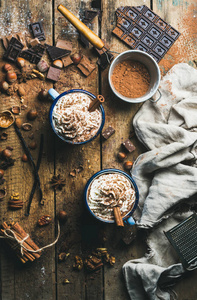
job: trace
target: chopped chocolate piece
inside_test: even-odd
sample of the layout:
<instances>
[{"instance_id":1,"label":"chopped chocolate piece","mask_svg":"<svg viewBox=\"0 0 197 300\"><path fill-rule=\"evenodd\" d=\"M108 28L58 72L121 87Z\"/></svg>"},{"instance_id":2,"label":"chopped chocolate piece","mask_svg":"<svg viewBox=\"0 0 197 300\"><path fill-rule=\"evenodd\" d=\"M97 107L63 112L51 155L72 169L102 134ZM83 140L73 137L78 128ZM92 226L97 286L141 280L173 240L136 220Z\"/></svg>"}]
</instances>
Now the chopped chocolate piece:
<instances>
[{"instance_id":1,"label":"chopped chocolate piece","mask_svg":"<svg viewBox=\"0 0 197 300\"><path fill-rule=\"evenodd\" d=\"M101 8L101 0L94 0L91 2L91 6L94 8L102 9Z\"/></svg>"},{"instance_id":2,"label":"chopped chocolate piece","mask_svg":"<svg viewBox=\"0 0 197 300\"><path fill-rule=\"evenodd\" d=\"M32 23L31 22L30 27L32 31L34 38L38 38L40 42L41 41L42 41L46 39L45 36L43 28L42 21L37 21L39 22Z\"/></svg>"},{"instance_id":3,"label":"chopped chocolate piece","mask_svg":"<svg viewBox=\"0 0 197 300\"><path fill-rule=\"evenodd\" d=\"M35 45L40 44L40 42L38 38L34 38L36 39L32 39L29 41L29 45L32 47L37 46Z\"/></svg>"},{"instance_id":4,"label":"chopped chocolate piece","mask_svg":"<svg viewBox=\"0 0 197 300\"><path fill-rule=\"evenodd\" d=\"M109 50L109 46L106 42L105 40L101 40L104 42L105 45L106 46L101 49L100 50L95 47L94 49L95 49L99 56L101 56L103 53L108 51Z\"/></svg>"},{"instance_id":5,"label":"chopped chocolate piece","mask_svg":"<svg viewBox=\"0 0 197 300\"><path fill-rule=\"evenodd\" d=\"M37 45L33 47L23 51L20 53L20 57L22 57L32 63L37 64L38 64L41 59L43 55L45 50L45 46L41 44L37 44Z\"/></svg>"},{"instance_id":6,"label":"chopped chocolate piece","mask_svg":"<svg viewBox=\"0 0 197 300\"><path fill-rule=\"evenodd\" d=\"M85 10L84 18L85 22L92 22L93 19L98 15L98 11L90 10Z\"/></svg>"},{"instance_id":7,"label":"chopped chocolate piece","mask_svg":"<svg viewBox=\"0 0 197 300\"><path fill-rule=\"evenodd\" d=\"M132 152L135 150L135 147L129 139L126 140L126 141L122 143L122 145L127 151L131 153Z\"/></svg>"},{"instance_id":8,"label":"chopped chocolate piece","mask_svg":"<svg viewBox=\"0 0 197 300\"><path fill-rule=\"evenodd\" d=\"M106 140L112 135L115 133L114 127L113 129L110 125L109 127L102 132L102 137Z\"/></svg>"},{"instance_id":9,"label":"chopped chocolate piece","mask_svg":"<svg viewBox=\"0 0 197 300\"><path fill-rule=\"evenodd\" d=\"M62 58L62 60L64 67L66 67L74 63L73 62L73 61L70 56L66 56L68 57Z\"/></svg>"},{"instance_id":10,"label":"chopped chocolate piece","mask_svg":"<svg viewBox=\"0 0 197 300\"><path fill-rule=\"evenodd\" d=\"M60 47L59 48L67 50L71 52L72 50L72 43L70 41L66 40L58 40L56 44L56 47Z\"/></svg>"},{"instance_id":11,"label":"chopped chocolate piece","mask_svg":"<svg viewBox=\"0 0 197 300\"><path fill-rule=\"evenodd\" d=\"M58 81L60 76L61 70L53 67L50 67L48 71L47 78L48 79L56 82L57 81Z\"/></svg>"},{"instance_id":12,"label":"chopped chocolate piece","mask_svg":"<svg viewBox=\"0 0 197 300\"><path fill-rule=\"evenodd\" d=\"M17 58L21 52L21 51L23 48L24 47L23 44L14 37L12 37L10 41L7 49L3 56L4 58L5 59L15 62Z\"/></svg>"},{"instance_id":13,"label":"chopped chocolate piece","mask_svg":"<svg viewBox=\"0 0 197 300\"><path fill-rule=\"evenodd\" d=\"M139 6L135 6L131 7L129 6L121 7L116 10L117 22L116 26L112 32L119 38L129 46L133 49L138 49L144 51L148 53L158 62L163 58L166 53L177 39L180 35L180 33L172 27L145 5Z\"/></svg>"},{"instance_id":14,"label":"chopped chocolate piece","mask_svg":"<svg viewBox=\"0 0 197 300\"><path fill-rule=\"evenodd\" d=\"M106 51L102 54L101 55L99 59L98 59L97 63L103 70L106 69L109 64L113 59L114 56L110 53L110 52Z\"/></svg>"},{"instance_id":15,"label":"chopped chocolate piece","mask_svg":"<svg viewBox=\"0 0 197 300\"><path fill-rule=\"evenodd\" d=\"M92 64L89 59L85 56L84 55L80 62L77 66L85 76L89 76L90 74L95 68L96 67L95 64Z\"/></svg>"},{"instance_id":16,"label":"chopped chocolate piece","mask_svg":"<svg viewBox=\"0 0 197 300\"><path fill-rule=\"evenodd\" d=\"M72 52L69 50L64 49L53 46L47 45L47 51L52 61L59 59L65 56L66 56Z\"/></svg>"}]
</instances>

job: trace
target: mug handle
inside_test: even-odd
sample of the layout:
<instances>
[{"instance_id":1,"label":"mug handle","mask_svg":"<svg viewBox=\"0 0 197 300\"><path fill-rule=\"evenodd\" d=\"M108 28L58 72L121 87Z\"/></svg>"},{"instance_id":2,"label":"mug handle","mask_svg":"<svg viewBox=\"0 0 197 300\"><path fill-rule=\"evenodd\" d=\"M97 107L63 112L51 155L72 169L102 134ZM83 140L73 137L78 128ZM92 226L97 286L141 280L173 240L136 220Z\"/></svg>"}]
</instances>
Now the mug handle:
<instances>
[{"instance_id":1,"label":"mug handle","mask_svg":"<svg viewBox=\"0 0 197 300\"><path fill-rule=\"evenodd\" d=\"M131 226L135 225L135 221L131 215L130 217L128 217L125 221L124 219L124 223L130 226Z\"/></svg>"},{"instance_id":2,"label":"mug handle","mask_svg":"<svg viewBox=\"0 0 197 300\"><path fill-rule=\"evenodd\" d=\"M59 93L54 89L52 88L48 90L48 93L52 100L55 100L59 95Z\"/></svg>"},{"instance_id":3,"label":"mug handle","mask_svg":"<svg viewBox=\"0 0 197 300\"><path fill-rule=\"evenodd\" d=\"M159 101L162 95L160 90L158 88L157 92L158 90L159 96L156 100L153 100L152 98L148 99L153 103L155 103Z\"/></svg>"}]
</instances>

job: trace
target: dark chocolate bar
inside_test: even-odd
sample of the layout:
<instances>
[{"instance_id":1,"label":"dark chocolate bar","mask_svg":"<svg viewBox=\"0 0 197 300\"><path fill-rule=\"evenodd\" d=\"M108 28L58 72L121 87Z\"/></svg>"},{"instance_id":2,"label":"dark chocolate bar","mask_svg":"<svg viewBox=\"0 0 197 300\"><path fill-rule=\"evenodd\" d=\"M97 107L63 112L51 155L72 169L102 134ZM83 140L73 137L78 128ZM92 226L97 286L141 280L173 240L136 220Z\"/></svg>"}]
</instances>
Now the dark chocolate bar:
<instances>
[{"instance_id":1,"label":"dark chocolate bar","mask_svg":"<svg viewBox=\"0 0 197 300\"><path fill-rule=\"evenodd\" d=\"M30 26L31 30L33 34L34 38L38 38L40 42L41 41L42 41L46 39L45 36L43 28L42 21L37 21L39 22L31 23Z\"/></svg>"},{"instance_id":2,"label":"dark chocolate bar","mask_svg":"<svg viewBox=\"0 0 197 300\"><path fill-rule=\"evenodd\" d=\"M102 132L102 137L106 140L112 135L115 133L115 129L110 126Z\"/></svg>"},{"instance_id":3,"label":"dark chocolate bar","mask_svg":"<svg viewBox=\"0 0 197 300\"><path fill-rule=\"evenodd\" d=\"M60 76L61 70L53 67L50 67L48 71L47 78L47 79L51 80L55 82L58 81Z\"/></svg>"},{"instance_id":4,"label":"dark chocolate bar","mask_svg":"<svg viewBox=\"0 0 197 300\"><path fill-rule=\"evenodd\" d=\"M47 45L46 44L47 48L46 49L48 53L51 60L53 61L61 58L71 53L71 51L69 50L63 49L58 47Z\"/></svg>"},{"instance_id":5,"label":"dark chocolate bar","mask_svg":"<svg viewBox=\"0 0 197 300\"><path fill-rule=\"evenodd\" d=\"M126 140L126 141L122 143L122 145L127 151L131 153L132 152L136 149L135 147L129 139Z\"/></svg>"},{"instance_id":6,"label":"dark chocolate bar","mask_svg":"<svg viewBox=\"0 0 197 300\"><path fill-rule=\"evenodd\" d=\"M13 62L15 62L17 58L20 54L24 46L21 42L14 37L12 37L6 50L3 56L3 58Z\"/></svg>"},{"instance_id":7,"label":"dark chocolate bar","mask_svg":"<svg viewBox=\"0 0 197 300\"><path fill-rule=\"evenodd\" d=\"M169 24L167 23L145 5L141 6L137 6L129 7L131 6L119 7L116 11L117 22L116 26L112 32L132 49L137 49L148 53L158 62L163 58L166 53L181 34Z\"/></svg>"},{"instance_id":8,"label":"dark chocolate bar","mask_svg":"<svg viewBox=\"0 0 197 300\"><path fill-rule=\"evenodd\" d=\"M38 64L41 59L43 55L45 50L45 46L41 44L37 44L37 45L33 47L23 51L20 53L20 57L22 57L30 62L34 64Z\"/></svg>"}]
</instances>

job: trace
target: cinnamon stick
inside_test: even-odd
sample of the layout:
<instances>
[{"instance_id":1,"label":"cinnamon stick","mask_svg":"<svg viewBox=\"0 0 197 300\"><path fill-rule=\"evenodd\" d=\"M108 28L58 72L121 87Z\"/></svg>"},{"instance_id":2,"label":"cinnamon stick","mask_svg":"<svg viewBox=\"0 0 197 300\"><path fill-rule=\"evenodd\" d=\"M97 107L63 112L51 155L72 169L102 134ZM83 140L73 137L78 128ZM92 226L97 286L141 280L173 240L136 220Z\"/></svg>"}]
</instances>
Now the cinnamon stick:
<instances>
[{"instance_id":1,"label":"cinnamon stick","mask_svg":"<svg viewBox=\"0 0 197 300\"><path fill-rule=\"evenodd\" d=\"M120 207L117 206L113 208L114 215L116 223L116 225L120 227L124 227L124 225L121 214Z\"/></svg>"},{"instance_id":2,"label":"cinnamon stick","mask_svg":"<svg viewBox=\"0 0 197 300\"><path fill-rule=\"evenodd\" d=\"M102 103L105 101L104 97L102 95L98 95L90 104L88 110L90 112L92 112L97 109L100 105Z\"/></svg>"}]
</instances>

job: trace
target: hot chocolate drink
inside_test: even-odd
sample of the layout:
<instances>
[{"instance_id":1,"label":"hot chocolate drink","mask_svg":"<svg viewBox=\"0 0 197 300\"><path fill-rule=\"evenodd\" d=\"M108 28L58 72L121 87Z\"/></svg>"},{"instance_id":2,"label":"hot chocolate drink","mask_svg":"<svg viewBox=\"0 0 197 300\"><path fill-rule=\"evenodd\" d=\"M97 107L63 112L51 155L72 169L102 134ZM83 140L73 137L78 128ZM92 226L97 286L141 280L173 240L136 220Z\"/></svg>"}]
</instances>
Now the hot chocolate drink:
<instances>
[{"instance_id":1,"label":"hot chocolate drink","mask_svg":"<svg viewBox=\"0 0 197 300\"><path fill-rule=\"evenodd\" d=\"M97 109L91 112L88 111L89 105L93 99L85 93L79 92L74 92L61 97L57 102L54 108L53 113L53 121L54 127L57 133L66 139L70 140L74 143L78 143L86 141L94 137L97 133L101 125L102 115L100 109Z\"/></svg>"},{"instance_id":2,"label":"hot chocolate drink","mask_svg":"<svg viewBox=\"0 0 197 300\"><path fill-rule=\"evenodd\" d=\"M135 190L133 186L131 181L125 176L116 172L113 173L109 173L101 175L95 178L92 182L88 190L87 200L89 207L96 217L105 220L109 221L113 221L114 217L113 208L117 206L120 208L122 218L126 215L131 211L133 206L136 199Z\"/></svg>"}]
</instances>

